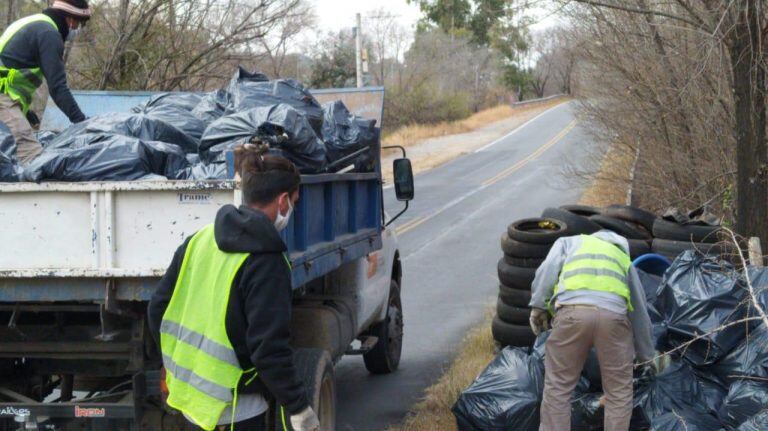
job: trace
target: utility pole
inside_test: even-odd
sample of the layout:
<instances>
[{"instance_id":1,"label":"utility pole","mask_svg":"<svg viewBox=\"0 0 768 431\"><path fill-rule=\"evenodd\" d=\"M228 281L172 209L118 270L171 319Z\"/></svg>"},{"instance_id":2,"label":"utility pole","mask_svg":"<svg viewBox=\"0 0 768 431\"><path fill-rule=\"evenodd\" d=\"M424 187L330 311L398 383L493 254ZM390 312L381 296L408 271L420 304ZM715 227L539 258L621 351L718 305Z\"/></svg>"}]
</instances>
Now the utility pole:
<instances>
[{"instance_id":1,"label":"utility pole","mask_svg":"<svg viewBox=\"0 0 768 431\"><path fill-rule=\"evenodd\" d=\"M362 45L361 14L357 12L356 17L356 22L357 24L355 33L356 55L356 86L359 88L363 87L363 81L362 58Z\"/></svg>"}]
</instances>

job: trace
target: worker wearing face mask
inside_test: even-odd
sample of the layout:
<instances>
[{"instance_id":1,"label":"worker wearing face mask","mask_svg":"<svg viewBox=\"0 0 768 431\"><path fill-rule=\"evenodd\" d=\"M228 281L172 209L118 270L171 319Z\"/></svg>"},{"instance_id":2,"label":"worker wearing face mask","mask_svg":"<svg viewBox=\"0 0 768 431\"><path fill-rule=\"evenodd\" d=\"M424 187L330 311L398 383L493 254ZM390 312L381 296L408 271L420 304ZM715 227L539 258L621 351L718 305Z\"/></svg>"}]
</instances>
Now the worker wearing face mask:
<instances>
[{"instance_id":1,"label":"worker wearing face mask","mask_svg":"<svg viewBox=\"0 0 768 431\"><path fill-rule=\"evenodd\" d=\"M240 208L228 204L219 210L214 223L204 227L181 245L149 304L148 315L150 330L159 344L166 373L167 404L182 412L191 423L206 430L233 425L235 430L265 430L265 418L268 406L265 396L273 397L279 407L276 413L281 429L311 431L319 429L319 420L306 399L305 390L294 368L293 352L289 344L292 297L291 273L286 246L278 232L287 226L295 203L299 197L300 176L294 165L286 159L262 154L264 150L248 145L235 151L236 169L241 178L243 203Z\"/></svg>"},{"instance_id":2,"label":"worker wearing face mask","mask_svg":"<svg viewBox=\"0 0 768 431\"><path fill-rule=\"evenodd\" d=\"M10 129L16 140L17 146L16 157L23 163L27 163L33 159L43 150L36 138L32 126L38 123L37 116L30 110L34 94L43 81L47 82L50 95L56 104L72 123L78 123L86 118L73 97L68 86L63 58L65 40L72 40L92 16L87 0L55 0L52 5L41 13L22 18L11 24L0 37L0 120Z\"/></svg>"}]
</instances>

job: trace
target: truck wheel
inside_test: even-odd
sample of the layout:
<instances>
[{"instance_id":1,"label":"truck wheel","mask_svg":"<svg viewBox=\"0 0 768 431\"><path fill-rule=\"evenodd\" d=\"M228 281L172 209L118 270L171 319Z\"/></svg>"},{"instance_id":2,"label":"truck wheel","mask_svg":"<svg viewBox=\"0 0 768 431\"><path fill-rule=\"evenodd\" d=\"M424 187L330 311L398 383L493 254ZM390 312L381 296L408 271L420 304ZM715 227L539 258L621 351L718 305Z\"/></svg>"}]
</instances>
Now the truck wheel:
<instances>
[{"instance_id":1,"label":"truck wheel","mask_svg":"<svg viewBox=\"0 0 768 431\"><path fill-rule=\"evenodd\" d=\"M335 378L333 364L329 353L323 349L307 348L305 349L296 349L294 356L294 363L299 377L304 383L308 400L312 408L319 417L321 431L334 431L336 423L336 397ZM277 429L283 430L281 420L276 420ZM288 421L288 415L285 411L285 420Z\"/></svg>"},{"instance_id":2,"label":"truck wheel","mask_svg":"<svg viewBox=\"0 0 768 431\"><path fill-rule=\"evenodd\" d=\"M384 321L374 324L369 331L370 335L378 337L378 341L372 349L363 355L364 362L367 370L373 374L387 374L393 372L398 368L401 355L403 335L403 315L400 294L400 288L396 281L392 280L390 284L390 289L387 316Z\"/></svg>"}]
</instances>

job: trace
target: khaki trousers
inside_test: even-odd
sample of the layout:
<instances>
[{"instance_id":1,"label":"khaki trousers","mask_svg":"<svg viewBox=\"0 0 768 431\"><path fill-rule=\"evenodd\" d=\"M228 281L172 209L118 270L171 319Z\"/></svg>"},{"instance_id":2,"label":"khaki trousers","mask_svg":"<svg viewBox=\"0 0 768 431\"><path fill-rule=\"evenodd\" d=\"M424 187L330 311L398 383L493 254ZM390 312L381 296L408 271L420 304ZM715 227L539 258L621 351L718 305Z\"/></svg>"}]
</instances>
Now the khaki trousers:
<instances>
[{"instance_id":1,"label":"khaki trousers","mask_svg":"<svg viewBox=\"0 0 768 431\"><path fill-rule=\"evenodd\" d=\"M20 104L14 101L4 94L0 94L0 119L10 130L16 140L17 148L16 158L23 164L27 164L43 151L41 144L37 141L34 129L30 125L22 111Z\"/></svg>"},{"instance_id":2,"label":"khaki trousers","mask_svg":"<svg viewBox=\"0 0 768 431\"><path fill-rule=\"evenodd\" d=\"M562 306L556 313L552 331L545 345L545 380L543 400L541 410L540 431L571 431L571 396L580 376L590 348L595 347L600 367L605 398L605 412L604 427L605 431L628 431L631 417L633 393L632 380L633 363L635 355L631 325L627 316L600 309L595 306Z\"/></svg>"}]
</instances>

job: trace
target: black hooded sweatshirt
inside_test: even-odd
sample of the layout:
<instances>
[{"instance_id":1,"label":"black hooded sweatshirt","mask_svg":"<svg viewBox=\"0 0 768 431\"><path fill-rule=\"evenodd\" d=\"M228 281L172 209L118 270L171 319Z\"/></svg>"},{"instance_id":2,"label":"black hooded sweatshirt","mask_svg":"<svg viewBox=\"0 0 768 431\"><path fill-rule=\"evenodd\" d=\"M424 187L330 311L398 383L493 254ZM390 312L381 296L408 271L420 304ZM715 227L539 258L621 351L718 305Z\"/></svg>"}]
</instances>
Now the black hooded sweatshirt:
<instances>
[{"instance_id":1,"label":"black hooded sweatshirt","mask_svg":"<svg viewBox=\"0 0 768 431\"><path fill-rule=\"evenodd\" d=\"M245 387L241 382L239 393L260 393L273 397L293 415L308 407L304 388L296 373L293 362L293 352L289 344L292 298L291 275L283 254L287 249L272 221L263 213L245 206L238 208L227 204L219 210L215 219L214 236L220 250L226 252L250 253L234 279L231 288L225 323L227 334L243 369L256 368L259 377L251 384ZM151 332L159 346L161 321L172 296L189 238L177 250L169 267L149 303L148 319Z\"/></svg>"},{"instance_id":2,"label":"black hooded sweatshirt","mask_svg":"<svg viewBox=\"0 0 768 431\"><path fill-rule=\"evenodd\" d=\"M19 69L28 68L41 68L49 88L49 93L56 104L72 123L77 123L85 120L85 116L80 109L69 88L63 58L65 47L64 42L69 34L69 29L65 19L66 14L59 10L47 8L42 12L51 18L57 25L58 31L49 24L44 22L35 22L25 26L9 40L0 56L0 60L6 67Z\"/></svg>"}]
</instances>

